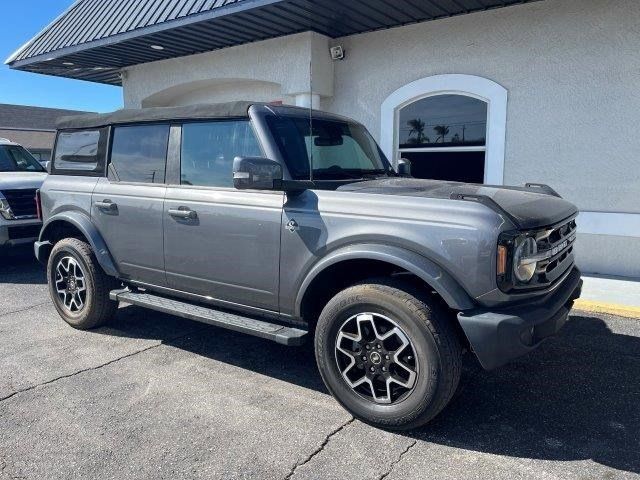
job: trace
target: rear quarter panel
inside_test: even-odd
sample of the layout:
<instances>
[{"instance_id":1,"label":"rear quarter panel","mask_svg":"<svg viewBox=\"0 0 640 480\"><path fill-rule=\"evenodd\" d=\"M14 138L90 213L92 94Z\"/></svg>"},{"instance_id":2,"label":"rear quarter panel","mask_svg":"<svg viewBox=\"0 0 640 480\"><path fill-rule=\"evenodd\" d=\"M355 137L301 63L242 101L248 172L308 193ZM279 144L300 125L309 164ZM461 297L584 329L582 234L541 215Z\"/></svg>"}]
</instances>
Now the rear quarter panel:
<instances>
[{"instance_id":1,"label":"rear quarter panel","mask_svg":"<svg viewBox=\"0 0 640 480\"><path fill-rule=\"evenodd\" d=\"M48 175L41 188L41 196L43 219L45 222L51 217L57 213L64 211L78 211L90 218L91 214L92 193L98 181L99 177L55 175Z\"/></svg>"}]
</instances>

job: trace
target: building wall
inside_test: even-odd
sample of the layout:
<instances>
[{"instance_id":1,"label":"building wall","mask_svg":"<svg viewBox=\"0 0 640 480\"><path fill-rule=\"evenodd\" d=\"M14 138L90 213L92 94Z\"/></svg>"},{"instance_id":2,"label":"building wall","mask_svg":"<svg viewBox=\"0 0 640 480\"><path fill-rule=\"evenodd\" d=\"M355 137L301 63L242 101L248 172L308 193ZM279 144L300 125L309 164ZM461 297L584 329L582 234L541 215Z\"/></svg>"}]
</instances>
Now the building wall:
<instances>
[{"instance_id":1,"label":"building wall","mask_svg":"<svg viewBox=\"0 0 640 480\"><path fill-rule=\"evenodd\" d=\"M584 211L640 214L640 142L636 133L640 100L640 33L637 22L640 17L640 3L636 0L546 0L538 2L338 39L331 43L344 45L347 60L335 63L334 96L323 102L323 108L359 119L379 138L380 134L380 105L395 90L417 79L433 75L453 73L475 75L491 79L508 90L504 181L507 185L533 181L549 184ZM640 277L640 215L624 217L635 226L627 236L580 235L579 263L587 271Z\"/></svg>"},{"instance_id":2,"label":"building wall","mask_svg":"<svg viewBox=\"0 0 640 480\"><path fill-rule=\"evenodd\" d=\"M125 70L123 81L125 107L180 105L198 102L219 102L231 99L255 101L280 100L286 103L295 103L297 96L308 94L312 77L314 93L326 97L333 95L333 64L328 54L328 38L312 32L298 34L214 51L200 54L138 65Z\"/></svg>"},{"instance_id":3,"label":"building wall","mask_svg":"<svg viewBox=\"0 0 640 480\"><path fill-rule=\"evenodd\" d=\"M4 129L0 126L0 138L6 138L25 147L37 156L35 157L43 161L49 160L55 139L55 131L49 131L24 130L12 129Z\"/></svg>"},{"instance_id":4,"label":"building wall","mask_svg":"<svg viewBox=\"0 0 640 480\"><path fill-rule=\"evenodd\" d=\"M636 19L640 18L640 3L636 0L548 0L332 40L316 34L302 34L189 57L136 66L127 73L124 85L127 106L138 106L175 87L213 79L233 77L277 84L283 96L303 91L309 86L308 63L313 64L314 91L321 93L321 108L360 120L380 139L381 105L393 91L417 79L440 74L464 74L485 77L503 86L508 92L504 178L505 184L522 184L528 181L548 183L585 212L615 212L635 215L611 217L607 230L611 235L599 235L597 230L583 228L579 239L578 262L585 271L640 277L640 144L635 133L640 101L640 37ZM231 99L235 88L228 83L223 92L211 86L185 97L168 95L163 104ZM343 44L347 59L333 63L327 62L329 44ZM237 99L246 98L247 90L238 83Z\"/></svg>"}]
</instances>

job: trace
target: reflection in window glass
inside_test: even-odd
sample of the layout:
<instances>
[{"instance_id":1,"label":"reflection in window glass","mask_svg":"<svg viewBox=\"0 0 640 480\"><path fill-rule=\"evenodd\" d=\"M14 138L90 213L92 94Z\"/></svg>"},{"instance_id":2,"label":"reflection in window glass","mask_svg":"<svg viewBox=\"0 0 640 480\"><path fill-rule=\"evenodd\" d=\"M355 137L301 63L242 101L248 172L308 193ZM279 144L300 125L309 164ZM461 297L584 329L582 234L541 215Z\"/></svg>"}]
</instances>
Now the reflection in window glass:
<instances>
[{"instance_id":1,"label":"reflection in window glass","mask_svg":"<svg viewBox=\"0 0 640 480\"><path fill-rule=\"evenodd\" d=\"M188 123L183 125L182 134L181 161L181 184L190 185L233 188L233 161L236 156L254 157L263 155L249 121L239 120L237 121L224 121L201 123Z\"/></svg>"},{"instance_id":2,"label":"reflection in window glass","mask_svg":"<svg viewBox=\"0 0 640 480\"><path fill-rule=\"evenodd\" d=\"M484 101L464 95L439 95L419 100L405 107L400 110L399 137L399 148L451 147L464 146L485 146L486 140L487 105Z\"/></svg>"},{"instance_id":3,"label":"reflection in window glass","mask_svg":"<svg viewBox=\"0 0 640 480\"><path fill-rule=\"evenodd\" d=\"M165 183L165 169L169 131L169 125L143 125L139 126L116 127L113 131L113 140L111 154L111 164L109 168L109 179L130 182L155 183Z\"/></svg>"},{"instance_id":4,"label":"reflection in window glass","mask_svg":"<svg viewBox=\"0 0 640 480\"><path fill-rule=\"evenodd\" d=\"M389 171L389 166L374 140L362 125L354 123L335 120L313 119L311 127L308 118L298 117L279 117L271 116L266 119L294 179L310 179L310 157L313 153L313 178L327 180L351 178L359 178L364 174L383 174Z\"/></svg>"},{"instance_id":5,"label":"reflection in window glass","mask_svg":"<svg viewBox=\"0 0 640 480\"><path fill-rule=\"evenodd\" d=\"M101 131L97 130L86 130L88 131L62 132L58 135L54 161L55 168L61 170L86 171L94 171L97 167L99 162L98 153Z\"/></svg>"}]
</instances>

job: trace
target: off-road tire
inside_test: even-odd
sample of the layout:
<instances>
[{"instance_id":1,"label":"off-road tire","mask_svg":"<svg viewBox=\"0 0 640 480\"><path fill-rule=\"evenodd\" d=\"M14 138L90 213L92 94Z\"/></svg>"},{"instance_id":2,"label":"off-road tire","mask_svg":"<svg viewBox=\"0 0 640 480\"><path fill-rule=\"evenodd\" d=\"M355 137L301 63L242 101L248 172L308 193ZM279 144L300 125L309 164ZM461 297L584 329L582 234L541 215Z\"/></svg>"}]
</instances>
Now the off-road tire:
<instances>
[{"instance_id":1,"label":"off-road tire","mask_svg":"<svg viewBox=\"0 0 640 480\"><path fill-rule=\"evenodd\" d=\"M411 283L392 277L370 279L341 291L328 302L319 317L315 335L315 353L318 366L325 384L334 397L357 418L369 424L391 430L406 430L415 428L428 422L444 409L455 393L460 379L462 348L452 324L455 320L446 308ZM404 332L412 344L420 368L412 391L403 399L395 403L384 405L363 397L351 388L342 375L336 359L336 340L338 332L346 320L360 312L372 312L392 318Z\"/></svg>"},{"instance_id":2,"label":"off-road tire","mask_svg":"<svg viewBox=\"0 0 640 480\"><path fill-rule=\"evenodd\" d=\"M83 330L95 328L103 325L113 317L118 307L118 302L110 300L109 295L110 291L118 287L118 281L104 272L98 262L89 244L76 238L66 238L56 243L52 250L47 263L47 276L50 295L56 309L65 322L75 328ZM86 281L86 295L83 308L75 313L65 307L56 290L56 268L60 259L71 256L78 263L84 274Z\"/></svg>"}]
</instances>

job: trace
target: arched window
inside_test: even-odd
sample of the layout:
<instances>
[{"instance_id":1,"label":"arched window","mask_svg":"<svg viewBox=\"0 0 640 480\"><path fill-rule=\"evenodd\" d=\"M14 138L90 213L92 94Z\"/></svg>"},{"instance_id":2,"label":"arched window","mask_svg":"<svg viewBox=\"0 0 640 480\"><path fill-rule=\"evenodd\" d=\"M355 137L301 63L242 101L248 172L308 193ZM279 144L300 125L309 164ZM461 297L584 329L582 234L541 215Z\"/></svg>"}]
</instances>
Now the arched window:
<instances>
[{"instance_id":1,"label":"arched window","mask_svg":"<svg viewBox=\"0 0 640 480\"><path fill-rule=\"evenodd\" d=\"M496 83L480 77L453 74L433 76L418 80L398 89L384 101L382 108L381 145L386 154L395 162L402 157L412 160L412 173L417 177L483 183L501 184L503 180L507 93L505 89Z\"/></svg>"}]
</instances>

